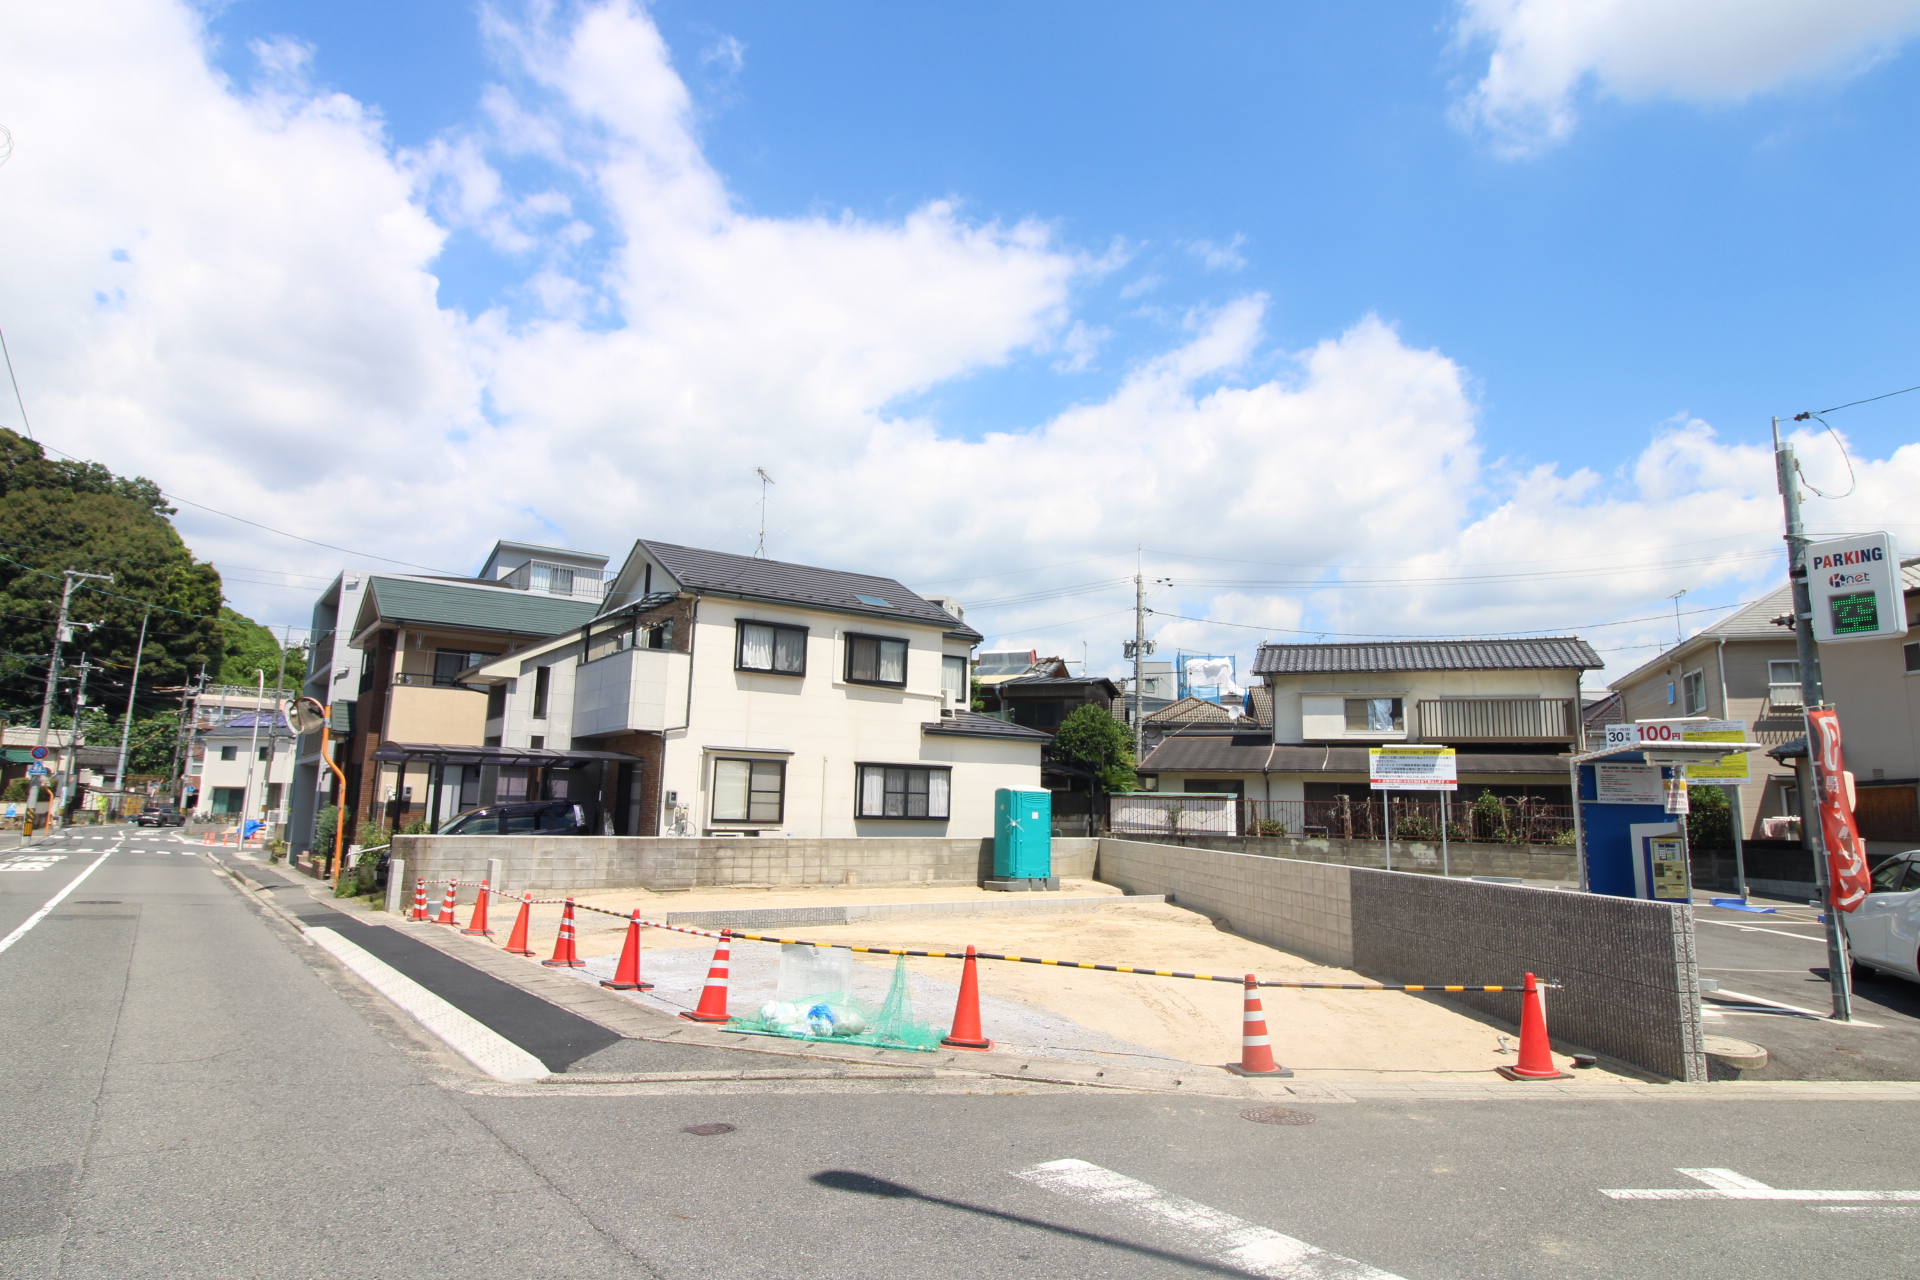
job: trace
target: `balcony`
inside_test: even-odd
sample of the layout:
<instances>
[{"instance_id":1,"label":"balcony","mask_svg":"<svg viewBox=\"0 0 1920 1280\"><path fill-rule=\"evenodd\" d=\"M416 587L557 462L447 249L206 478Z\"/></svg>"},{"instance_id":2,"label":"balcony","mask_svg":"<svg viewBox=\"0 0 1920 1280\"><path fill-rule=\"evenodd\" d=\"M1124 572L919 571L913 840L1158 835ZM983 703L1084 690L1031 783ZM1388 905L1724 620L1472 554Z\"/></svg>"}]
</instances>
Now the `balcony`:
<instances>
[{"instance_id":1,"label":"balcony","mask_svg":"<svg viewBox=\"0 0 1920 1280\"><path fill-rule=\"evenodd\" d=\"M595 601L602 600L615 573L529 561L498 580L498 585L545 594Z\"/></svg>"},{"instance_id":2,"label":"balcony","mask_svg":"<svg viewBox=\"0 0 1920 1280\"><path fill-rule=\"evenodd\" d=\"M1421 741L1441 743L1577 743L1580 727L1579 707L1570 699L1534 698L1450 698L1419 701L1419 735Z\"/></svg>"},{"instance_id":3,"label":"balcony","mask_svg":"<svg viewBox=\"0 0 1920 1280\"><path fill-rule=\"evenodd\" d=\"M1798 711L1804 706L1803 689L1797 681L1793 683L1773 683L1768 685L1768 703L1770 708Z\"/></svg>"}]
</instances>

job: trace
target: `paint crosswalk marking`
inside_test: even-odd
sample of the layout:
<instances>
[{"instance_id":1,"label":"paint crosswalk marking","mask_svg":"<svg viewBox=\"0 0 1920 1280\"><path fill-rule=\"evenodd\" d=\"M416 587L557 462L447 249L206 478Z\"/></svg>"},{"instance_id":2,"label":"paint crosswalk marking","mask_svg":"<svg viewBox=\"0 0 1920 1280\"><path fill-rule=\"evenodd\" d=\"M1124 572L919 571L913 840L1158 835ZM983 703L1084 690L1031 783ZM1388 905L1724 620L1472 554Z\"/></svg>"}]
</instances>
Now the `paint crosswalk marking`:
<instances>
[{"instance_id":1,"label":"paint crosswalk marking","mask_svg":"<svg viewBox=\"0 0 1920 1280\"><path fill-rule=\"evenodd\" d=\"M1188 1246L1215 1261L1250 1274L1284 1280L1401 1280L1391 1273L1321 1249L1300 1240L1082 1160L1065 1158L1015 1172L1014 1176L1062 1196L1111 1210L1181 1236Z\"/></svg>"},{"instance_id":2,"label":"paint crosswalk marking","mask_svg":"<svg viewBox=\"0 0 1920 1280\"><path fill-rule=\"evenodd\" d=\"M1872 1190L1780 1189L1723 1168L1678 1168L1675 1171L1706 1185L1699 1187L1631 1189L1603 1189L1602 1194L1618 1200L1760 1200L1785 1201L1920 1201L1920 1190Z\"/></svg>"}]
</instances>

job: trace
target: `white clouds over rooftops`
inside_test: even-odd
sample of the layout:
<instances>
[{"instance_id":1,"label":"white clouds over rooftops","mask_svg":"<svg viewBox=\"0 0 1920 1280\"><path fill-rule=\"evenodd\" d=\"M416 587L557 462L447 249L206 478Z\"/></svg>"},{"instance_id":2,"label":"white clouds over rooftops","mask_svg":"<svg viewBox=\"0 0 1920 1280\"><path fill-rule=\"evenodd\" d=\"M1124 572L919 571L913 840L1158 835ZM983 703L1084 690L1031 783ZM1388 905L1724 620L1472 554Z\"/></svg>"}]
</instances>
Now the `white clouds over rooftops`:
<instances>
[{"instance_id":1,"label":"white clouds over rooftops","mask_svg":"<svg viewBox=\"0 0 1920 1280\"><path fill-rule=\"evenodd\" d=\"M1770 463L1692 423L1667 428L1636 464L1611 477L1483 459L1467 374L1442 352L1409 346L1391 324L1367 315L1298 352L1274 352L1263 336L1266 298L1230 292L1187 314L1158 353L1118 368L1112 388L1061 413L970 440L888 405L1031 354L1085 369L1103 332L1080 290L1118 260L1076 248L1043 220L991 221L939 198L892 219L743 212L700 146L688 94L645 12L615 1L558 24L490 22L507 71L466 126L419 153L397 153L370 107L300 82L303 60L276 49L269 87L249 94L211 69L194 12L167 0L74 0L24 9L0 29L0 112L19 140L0 178L0 237L15 250L0 284L0 310L40 435L61 448L311 538L463 571L499 536L618 552L640 534L736 552L753 548L759 466L774 475L768 542L780 558L891 575L978 602L1131 573L1131 557L1007 581L1008 571L1159 547L1148 572L1177 580L1155 607L1225 622L1383 632L1489 632L1621 617L1679 586L1754 581L1776 539ZM1117 663L1131 586L970 612L989 636ZM480 236L517 269L499 307L471 315L440 302L435 265L449 237ZM340 560L186 508L180 520L199 553L233 564L332 572ZM1899 520L1920 479L1920 446L1861 466L1861 493L1843 509L1855 527ZM1473 587L1329 589L1327 579L1451 574L1546 561L1610 573L1520 578ZM279 623L304 615L299 595L235 583L241 608ZM1259 633L1183 622L1166 641L1242 653ZM1620 570L1624 551L1701 543L1683 568L1659 550Z\"/></svg>"},{"instance_id":2,"label":"white clouds over rooftops","mask_svg":"<svg viewBox=\"0 0 1920 1280\"><path fill-rule=\"evenodd\" d=\"M1529 155L1565 139L1575 127L1577 98L1585 87L1626 100L1668 98L1701 103L1740 100L1797 81L1850 74L1891 53L1920 30L1920 0L1460 0L1457 33L1471 47L1491 46L1484 74L1460 107L1464 122L1485 129L1499 148L1511 155Z\"/></svg>"}]
</instances>

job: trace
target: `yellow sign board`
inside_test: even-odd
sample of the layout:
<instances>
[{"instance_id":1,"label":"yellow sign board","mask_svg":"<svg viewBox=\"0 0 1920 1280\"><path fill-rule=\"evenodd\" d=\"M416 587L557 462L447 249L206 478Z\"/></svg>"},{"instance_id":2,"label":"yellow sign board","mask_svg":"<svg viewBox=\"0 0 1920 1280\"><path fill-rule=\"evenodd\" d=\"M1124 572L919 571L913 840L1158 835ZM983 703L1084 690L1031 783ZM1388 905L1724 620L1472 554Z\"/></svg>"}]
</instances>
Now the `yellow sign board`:
<instances>
[{"instance_id":1,"label":"yellow sign board","mask_svg":"<svg viewBox=\"0 0 1920 1280\"><path fill-rule=\"evenodd\" d=\"M1744 752L1730 754L1712 762L1689 763L1685 769L1688 783L1748 782L1751 778L1749 756ZM1745 722L1717 721L1697 726L1683 727L1682 740L1688 742L1743 742L1747 740Z\"/></svg>"}]
</instances>

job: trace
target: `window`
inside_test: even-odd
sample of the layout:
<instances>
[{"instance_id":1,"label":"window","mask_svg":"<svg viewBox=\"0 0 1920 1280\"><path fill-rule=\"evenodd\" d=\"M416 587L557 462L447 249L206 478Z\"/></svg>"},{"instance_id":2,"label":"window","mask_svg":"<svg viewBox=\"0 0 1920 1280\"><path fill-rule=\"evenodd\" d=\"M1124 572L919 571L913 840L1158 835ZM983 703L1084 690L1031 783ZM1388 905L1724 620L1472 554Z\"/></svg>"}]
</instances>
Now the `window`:
<instances>
[{"instance_id":1,"label":"window","mask_svg":"<svg viewBox=\"0 0 1920 1280\"><path fill-rule=\"evenodd\" d=\"M714 763L712 816L715 822L752 822L778 824L783 820L785 762L737 759L716 759Z\"/></svg>"},{"instance_id":2,"label":"window","mask_svg":"<svg viewBox=\"0 0 1920 1280\"><path fill-rule=\"evenodd\" d=\"M257 759L262 762L266 762L269 758L270 748L257 748Z\"/></svg>"},{"instance_id":3,"label":"window","mask_svg":"<svg viewBox=\"0 0 1920 1280\"><path fill-rule=\"evenodd\" d=\"M850 682L876 684L904 687L906 679L907 641L850 634L846 640L846 679Z\"/></svg>"},{"instance_id":4,"label":"window","mask_svg":"<svg viewBox=\"0 0 1920 1280\"><path fill-rule=\"evenodd\" d=\"M551 677L551 668L542 666L536 670L533 697L532 718L547 719Z\"/></svg>"},{"instance_id":5,"label":"window","mask_svg":"<svg viewBox=\"0 0 1920 1280\"><path fill-rule=\"evenodd\" d=\"M1684 675L1682 684L1685 698L1685 714L1693 715L1706 711L1706 698L1704 672L1700 670L1695 670Z\"/></svg>"},{"instance_id":6,"label":"window","mask_svg":"<svg viewBox=\"0 0 1920 1280\"><path fill-rule=\"evenodd\" d=\"M970 705L968 659L960 656L945 656L942 662L942 690L947 698L948 705L957 709L967 709Z\"/></svg>"},{"instance_id":7,"label":"window","mask_svg":"<svg viewBox=\"0 0 1920 1280\"><path fill-rule=\"evenodd\" d=\"M222 746L220 749L220 757L222 761L233 761L237 759L237 746Z\"/></svg>"},{"instance_id":8,"label":"window","mask_svg":"<svg viewBox=\"0 0 1920 1280\"><path fill-rule=\"evenodd\" d=\"M736 668L740 670L799 675L805 674L807 633L805 628L742 620L738 625Z\"/></svg>"},{"instance_id":9,"label":"window","mask_svg":"<svg viewBox=\"0 0 1920 1280\"><path fill-rule=\"evenodd\" d=\"M1797 659L1777 659L1768 661L1769 703L1776 707L1800 707L1803 703L1800 679L1800 667Z\"/></svg>"},{"instance_id":10,"label":"window","mask_svg":"<svg viewBox=\"0 0 1920 1280\"><path fill-rule=\"evenodd\" d=\"M1371 734L1403 732L1405 727L1404 714L1404 700L1400 698L1346 698L1344 702L1346 732Z\"/></svg>"},{"instance_id":11,"label":"window","mask_svg":"<svg viewBox=\"0 0 1920 1280\"><path fill-rule=\"evenodd\" d=\"M435 649L433 682L435 686L455 686L458 682L457 677L461 672L495 655L459 650Z\"/></svg>"},{"instance_id":12,"label":"window","mask_svg":"<svg viewBox=\"0 0 1920 1280\"><path fill-rule=\"evenodd\" d=\"M1920 673L1920 642L1910 642L1903 645L1904 668L1907 673Z\"/></svg>"},{"instance_id":13,"label":"window","mask_svg":"<svg viewBox=\"0 0 1920 1280\"><path fill-rule=\"evenodd\" d=\"M548 592L557 595L571 595L574 589L574 569L555 566L549 569Z\"/></svg>"},{"instance_id":14,"label":"window","mask_svg":"<svg viewBox=\"0 0 1920 1280\"><path fill-rule=\"evenodd\" d=\"M862 604L872 607L892 609L894 607L891 602L882 597L869 594L856 594L855 599Z\"/></svg>"},{"instance_id":15,"label":"window","mask_svg":"<svg viewBox=\"0 0 1920 1280\"><path fill-rule=\"evenodd\" d=\"M538 735L532 735L529 739L529 749L536 750L544 749L545 741L544 736Z\"/></svg>"},{"instance_id":16,"label":"window","mask_svg":"<svg viewBox=\"0 0 1920 1280\"><path fill-rule=\"evenodd\" d=\"M1887 893L1898 892L1907 887L1916 887L1909 884L1902 884L1910 878L1909 868L1911 864L1905 857L1893 857L1882 863L1872 872L1870 893Z\"/></svg>"},{"instance_id":17,"label":"window","mask_svg":"<svg viewBox=\"0 0 1920 1280\"><path fill-rule=\"evenodd\" d=\"M950 769L881 765L859 765L856 818L922 819L941 820L949 817Z\"/></svg>"},{"instance_id":18,"label":"window","mask_svg":"<svg viewBox=\"0 0 1920 1280\"><path fill-rule=\"evenodd\" d=\"M508 691L504 684L489 686L487 692L488 702L486 714L488 719L497 719L504 716Z\"/></svg>"}]
</instances>

